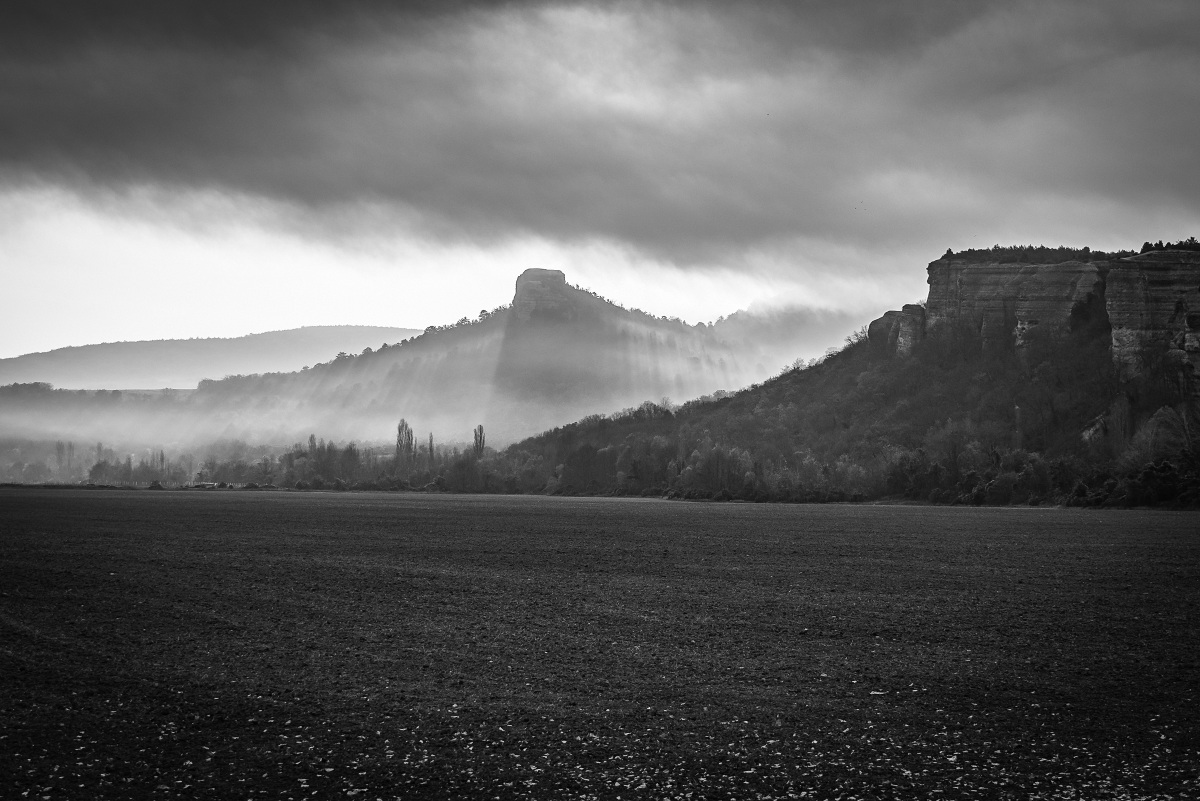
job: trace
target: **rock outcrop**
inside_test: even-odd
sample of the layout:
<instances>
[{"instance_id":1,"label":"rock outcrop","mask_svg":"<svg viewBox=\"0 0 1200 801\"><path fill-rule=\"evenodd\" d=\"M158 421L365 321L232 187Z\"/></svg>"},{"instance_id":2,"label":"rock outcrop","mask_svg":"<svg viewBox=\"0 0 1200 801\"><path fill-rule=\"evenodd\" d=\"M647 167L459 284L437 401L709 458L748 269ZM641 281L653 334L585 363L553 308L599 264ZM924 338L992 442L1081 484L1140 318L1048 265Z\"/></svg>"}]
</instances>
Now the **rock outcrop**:
<instances>
[{"instance_id":1,"label":"rock outcrop","mask_svg":"<svg viewBox=\"0 0 1200 801\"><path fill-rule=\"evenodd\" d=\"M1200 372L1200 252L1178 251L1155 251L1124 259L1114 264L1108 275L1106 308L1112 331L1112 355L1120 375L1127 379L1139 373L1148 359L1160 358L1192 370L1194 374Z\"/></svg>"},{"instance_id":2,"label":"rock outcrop","mask_svg":"<svg viewBox=\"0 0 1200 801\"><path fill-rule=\"evenodd\" d=\"M926 317L926 308L916 304L907 304L899 311L889 311L868 326L868 338L873 359L909 356L918 341L923 337Z\"/></svg>"},{"instance_id":3,"label":"rock outcrop","mask_svg":"<svg viewBox=\"0 0 1200 801\"><path fill-rule=\"evenodd\" d=\"M928 264L929 295L924 310L915 305L888 312L868 327L871 352L876 359L908 356L917 342L926 337L978 337L983 349L1024 348L1040 335L1053 339L1067 335L1080 324L1111 326L1111 355L1122 379L1134 378L1152 358L1200 375L1200 252L1165 249L1116 260L1070 261L1048 264L977 262L947 256Z\"/></svg>"},{"instance_id":4,"label":"rock outcrop","mask_svg":"<svg viewBox=\"0 0 1200 801\"><path fill-rule=\"evenodd\" d=\"M540 318L558 319L569 318L572 312L572 307L564 272L556 270L532 268L526 270L517 278L516 287L512 308L517 319L524 322Z\"/></svg>"}]
</instances>

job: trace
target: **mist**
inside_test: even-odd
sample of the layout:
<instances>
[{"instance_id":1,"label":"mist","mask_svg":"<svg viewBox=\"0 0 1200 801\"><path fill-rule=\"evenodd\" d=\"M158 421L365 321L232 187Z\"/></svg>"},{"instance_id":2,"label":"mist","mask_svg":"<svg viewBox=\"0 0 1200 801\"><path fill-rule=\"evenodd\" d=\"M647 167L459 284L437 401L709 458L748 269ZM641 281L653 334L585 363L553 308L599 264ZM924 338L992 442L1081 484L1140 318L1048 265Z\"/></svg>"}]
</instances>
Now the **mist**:
<instances>
[{"instance_id":1,"label":"mist","mask_svg":"<svg viewBox=\"0 0 1200 801\"><path fill-rule=\"evenodd\" d=\"M468 442L473 428L483 424L491 444L498 447L587 416L610 414L645 402L678 403L719 391L733 391L763 380L836 345L858 326L845 314L800 308L738 313L711 323L691 324L619 306L593 292L567 284L562 272L530 270L519 279L513 303L446 326L434 326L408 340L338 355L302 369L204 379L187 391L71 391L44 384L0 387L0 435L43 441L106 442L129 450L165 448L173 452L193 451L220 440L285 447L314 435L335 442L388 443L401 417L422 437L432 434L438 442Z\"/></svg>"},{"instance_id":2,"label":"mist","mask_svg":"<svg viewBox=\"0 0 1200 801\"><path fill-rule=\"evenodd\" d=\"M299 370L342 352L355 353L390 342L395 343L419 333L416 329L369 326L312 326L299 329L252 334L241 337L106 343L94 345L82 345L0 359L0 384L45 382L61 389L194 389L200 381L235 375Z\"/></svg>"}]
</instances>

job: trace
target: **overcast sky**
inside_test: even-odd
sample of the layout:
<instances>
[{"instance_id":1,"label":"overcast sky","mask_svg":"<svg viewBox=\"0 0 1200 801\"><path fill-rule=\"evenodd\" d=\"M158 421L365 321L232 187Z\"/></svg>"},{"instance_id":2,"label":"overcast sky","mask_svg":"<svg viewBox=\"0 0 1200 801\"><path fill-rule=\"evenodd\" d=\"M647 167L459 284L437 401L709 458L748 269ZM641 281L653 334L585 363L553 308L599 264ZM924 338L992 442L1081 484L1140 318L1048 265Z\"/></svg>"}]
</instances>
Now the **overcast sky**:
<instances>
[{"instance_id":1,"label":"overcast sky","mask_svg":"<svg viewBox=\"0 0 1200 801\"><path fill-rule=\"evenodd\" d=\"M1112 249L1200 234L1197 140L1200 130L1200 4L1193 0L1121 2L892 2L627 3L157 2L102 3L6 0L0 17L0 356L101 341L240 334L310 324L354 323L414 327L445 323L510 301L514 278L526 267L563 268L570 280L630 306L701 322L752 304L799 303L872 315L925 296L925 264L951 249L1027 242Z\"/></svg>"}]
</instances>

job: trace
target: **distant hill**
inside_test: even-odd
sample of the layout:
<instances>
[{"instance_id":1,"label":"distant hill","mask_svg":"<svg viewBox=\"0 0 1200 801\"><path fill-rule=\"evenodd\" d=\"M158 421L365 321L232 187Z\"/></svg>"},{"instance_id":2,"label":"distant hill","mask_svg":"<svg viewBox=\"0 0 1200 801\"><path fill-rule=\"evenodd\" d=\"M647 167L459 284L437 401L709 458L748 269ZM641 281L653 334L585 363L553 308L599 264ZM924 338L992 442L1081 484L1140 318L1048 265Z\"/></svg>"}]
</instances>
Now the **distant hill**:
<instances>
[{"instance_id":1,"label":"distant hill","mask_svg":"<svg viewBox=\"0 0 1200 801\"><path fill-rule=\"evenodd\" d=\"M314 326L235 337L118 342L62 348L0 360L0 384L43 382L65 389L126 389L193 388L202 380L240 374L291 371L335 357L339 352L358 353L367 347L377 348L384 343L395 343L420 333L415 329L366 326Z\"/></svg>"},{"instance_id":2,"label":"distant hill","mask_svg":"<svg viewBox=\"0 0 1200 801\"><path fill-rule=\"evenodd\" d=\"M768 315L736 314L715 324L690 324L624 308L567 282L562 271L528 270L518 278L512 304L450 326L432 327L403 343L354 355L351 351L305 370L243 375L202 381L194 392L174 395L67 393L46 387L0 390L0 436L137 442L145 445L206 442L219 438L285 444L306 439L310 433L336 440L379 441L394 436L397 420L405 417L420 437L432 432L439 441L467 441L475 424L485 425L489 443L502 444L570 421L668 397L677 402L715 391L736 389L775 374L798 358L820 352L854 328L848 317L808 310L779 311Z\"/></svg>"}]
</instances>

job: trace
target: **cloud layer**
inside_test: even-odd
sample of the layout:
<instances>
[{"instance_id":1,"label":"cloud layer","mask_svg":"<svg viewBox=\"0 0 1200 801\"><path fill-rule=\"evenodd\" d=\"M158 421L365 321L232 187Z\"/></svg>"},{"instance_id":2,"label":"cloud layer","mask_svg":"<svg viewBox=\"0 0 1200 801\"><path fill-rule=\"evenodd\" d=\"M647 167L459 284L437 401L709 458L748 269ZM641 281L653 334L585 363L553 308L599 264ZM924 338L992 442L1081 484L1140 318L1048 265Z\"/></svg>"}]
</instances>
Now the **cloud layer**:
<instances>
[{"instance_id":1,"label":"cloud layer","mask_svg":"<svg viewBox=\"0 0 1200 801\"><path fill-rule=\"evenodd\" d=\"M226 193L280 203L311 223L403 229L436 240L481 242L526 237L569 243L606 241L675 265L728 265L755 253L758 262L785 263L796 249L922 252L932 259L946 246L991 245L975 236L1112 246L1140 244L1120 237L1171 238L1197 232L1176 228L1200 219L1195 133L1200 122L1200 7L1189 1L978 3L945 0L913 3L316 3L126 3L96 11L91 3L8 3L0 15L0 178L8 187L47 184L89 195L131 189Z\"/></svg>"}]
</instances>

